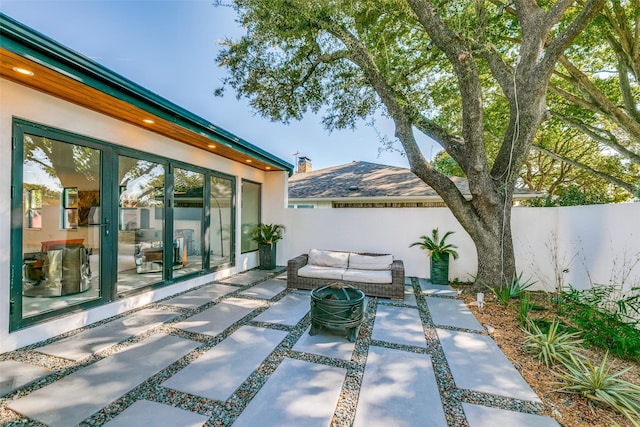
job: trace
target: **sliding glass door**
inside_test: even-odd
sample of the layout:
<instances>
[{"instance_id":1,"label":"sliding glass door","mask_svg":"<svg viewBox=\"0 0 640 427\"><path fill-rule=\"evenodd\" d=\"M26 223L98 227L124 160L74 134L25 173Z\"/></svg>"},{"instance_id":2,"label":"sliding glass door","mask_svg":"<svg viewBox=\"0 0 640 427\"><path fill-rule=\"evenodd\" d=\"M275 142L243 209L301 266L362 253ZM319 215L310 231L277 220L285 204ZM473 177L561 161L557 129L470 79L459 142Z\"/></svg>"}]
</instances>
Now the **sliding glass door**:
<instances>
[{"instance_id":1,"label":"sliding glass door","mask_svg":"<svg viewBox=\"0 0 640 427\"><path fill-rule=\"evenodd\" d=\"M204 230L204 199L205 177L203 173L181 168L174 168L173 199L173 240L172 269L173 277L178 277L201 271L203 267L203 243L202 238Z\"/></svg>"},{"instance_id":2,"label":"sliding glass door","mask_svg":"<svg viewBox=\"0 0 640 427\"><path fill-rule=\"evenodd\" d=\"M56 312L71 310L76 306L102 300L103 292L100 272L103 265L103 237L109 233L109 226L104 217L103 171L104 153L99 147L69 138L61 138L57 134L23 126L15 126L15 133L20 143L14 151L14 177L21 182L19 189L21 197L13 197L13 217L12 248L13 262L11 312L19 322L32 322Z\"/></svg>"},{"instance_id":3,"label":"sliding glass door","mask_svg":"<svg viewBox=\"0 0 640 427\"><path fill-rule=\"evenodd\" d=\"M210 179L210 210L209 243L210 267L213 268L234 262L232 256L233 254L232 243L234 239L234 180L218 176L212 176Z\"/></svg>"},{"instance_id":4,"label":"sliding glass door","mask_svg":"<svg viewBox=\"0 0 640 427\"><path fill-rule=\"evenodd\" d=\"M156 162L138 159L126 156L118 156L118 228L117 251L117 292L122 293L163 281L164 249L164 209L165 165Z\"/></svg>"},{"instance_id":5,"label":"sliding glass door","mask_svg":"<svg viewBox=\"0 0 640 427\"><path fill-rule=\"evenodd\" d=\"M14 132L17 143L13 152L10 313L10 329L15 330L67 313L103 304L130 293L165 285L232 265L234 257L235 178L220 173L42 126L15 119Z\"/></svg>"}]
</instances>

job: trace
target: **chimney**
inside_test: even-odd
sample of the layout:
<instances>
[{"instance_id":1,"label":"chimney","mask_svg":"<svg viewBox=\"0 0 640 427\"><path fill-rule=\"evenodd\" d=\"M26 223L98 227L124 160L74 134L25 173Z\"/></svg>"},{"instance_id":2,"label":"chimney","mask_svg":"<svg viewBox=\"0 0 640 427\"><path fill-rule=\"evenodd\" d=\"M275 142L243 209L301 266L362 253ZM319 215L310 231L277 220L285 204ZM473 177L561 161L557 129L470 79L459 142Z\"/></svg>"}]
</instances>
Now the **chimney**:
<instances>
[{"instance_id":1,"label":"chimney","mask_svg":"<svg viewBox=\"0 0 640 427\"><path fill-rule=\"evenodd\" d=\"M298 173L304 173L311 172L312 168L311 159L305 156L298 158L298 165L297 169Z\"/></svg>"}]
</instances>

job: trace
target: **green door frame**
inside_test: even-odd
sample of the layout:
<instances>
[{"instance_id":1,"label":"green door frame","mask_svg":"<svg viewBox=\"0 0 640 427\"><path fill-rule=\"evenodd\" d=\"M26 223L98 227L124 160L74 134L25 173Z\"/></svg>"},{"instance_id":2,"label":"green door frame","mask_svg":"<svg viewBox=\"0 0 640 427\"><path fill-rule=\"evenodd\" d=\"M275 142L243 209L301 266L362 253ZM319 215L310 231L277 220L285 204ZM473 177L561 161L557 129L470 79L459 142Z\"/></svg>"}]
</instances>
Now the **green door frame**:
<instances>
[{"instance_id":1,"label":"green door frame","mask_svg":"<svg viewBox=\"0 0 640 427\"><path fill-rule=\"evenodd\" d=\"M13 122L11 210L10 253L11 260L10 271L10 332L70 313L84 310L114 301L118 298L117 283L117 255L119 179L118 174L119 155L157 162L165 165L165 185L164 192L165 200L163 216L165 221L164 236L165 242L173 242L174 194L174 168L177 167L204 173L202 234L200 251L203 257L203 267L200 271L174 278L172 268L164 268L162 281L139 290L152 289L235 265L236 199L236 189L237 177L129 148L118 146L99 140L20 119L14 117ZM23 213L22 196L24 161L24 134L29 134L96 149L101 151L100 224L95 226L101 228L100 269L100 298L23 319L22 306ZM219 266L210 266L210 245L208 231L211 224L210 195L211 176L230 180L232 190L231 211L230 262ZM172 266L171 251L164 251L164 265Z\"/></svg>"},{"instance_id":2,"label":"green door frame","mask_svg":"<svg viewBox=\"0 0 640 427\"><path fill-rule=\"evenodd\" d=\"M11 210L10 255L11 259L10 274L10 332L65 314L105 304L113 299L111 291L114 281L112 264L114 260L113 249L113 226L116 213L107 201L112 200L114 187L106 184L114 181L112 162L115 156L111 147L91 138L78 136L74 134L15 118L13 121ZM23 217L22 194L24 163L24 134L34 135L99 150L101 154L100 175L100 225L94 225L101 228L100 249L100 269L99 274L100 294L98 298L75 305L25 318L22 312L22 259Z\"/></svg>"}]
</instances>

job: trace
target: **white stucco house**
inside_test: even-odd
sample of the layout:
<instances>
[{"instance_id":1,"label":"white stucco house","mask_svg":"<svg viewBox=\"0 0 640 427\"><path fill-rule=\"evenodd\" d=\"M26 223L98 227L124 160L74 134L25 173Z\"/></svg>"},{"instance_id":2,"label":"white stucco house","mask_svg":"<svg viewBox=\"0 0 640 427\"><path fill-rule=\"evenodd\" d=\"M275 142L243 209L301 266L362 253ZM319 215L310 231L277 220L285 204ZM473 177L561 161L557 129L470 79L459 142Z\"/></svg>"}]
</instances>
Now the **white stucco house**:
<instances>
[{"instance_id":1,"label":"white stucco house","mask_svg":"<svg viewBox=\"0 0 640 427\"><path fill-rule=\"evenodd\" d=\"M255 267L258 262L255 244L247 238L247 229L259 222L277 221L286 205L286 183L293 165L222 129L5 15L0 15L0 180L0 250L0 353L33 343L143 305L212 280Z\"/></svg>"}]
</instances>

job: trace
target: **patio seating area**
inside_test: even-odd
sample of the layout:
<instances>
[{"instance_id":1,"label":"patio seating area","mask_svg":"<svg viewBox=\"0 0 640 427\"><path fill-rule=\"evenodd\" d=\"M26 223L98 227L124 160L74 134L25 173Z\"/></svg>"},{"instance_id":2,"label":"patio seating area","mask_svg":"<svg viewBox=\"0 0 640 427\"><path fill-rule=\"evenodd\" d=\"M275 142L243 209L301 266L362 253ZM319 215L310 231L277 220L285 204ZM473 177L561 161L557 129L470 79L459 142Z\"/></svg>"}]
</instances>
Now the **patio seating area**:
<instances>
[{"instance_id":1,"label":"patio seating area","mask_svg":"<svg viewBox=\"0 0 640 427\"><path fill-rule=\"evenodd\" d=\"M537 415L543 404L450 287L430 284L427 280L407 276L403 301L370 297L365 300L364 317L355 343L348 340L344 330L323 328L318 334L310 335L310 291L287 289L284 267L272 271L252 270L175 295L138 309L35 345L0 355L0 420L2 425L23 425L28 420L51 426L98 425L119 426L146 425L303 426L416 426L493 426L497 425L558 426L555 420Z\"/></svg>"}]
</instances>

